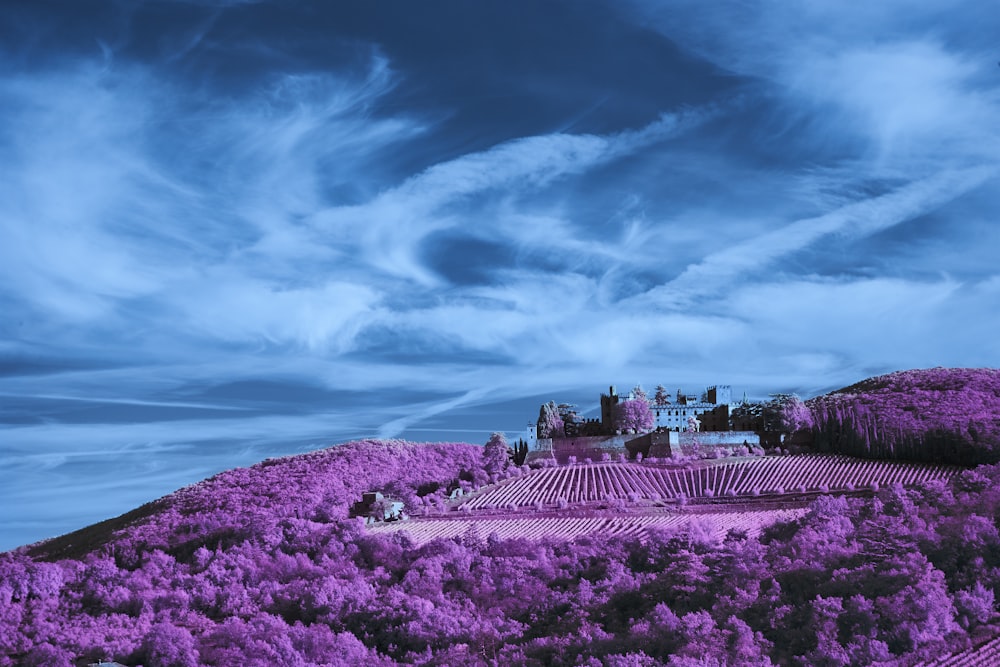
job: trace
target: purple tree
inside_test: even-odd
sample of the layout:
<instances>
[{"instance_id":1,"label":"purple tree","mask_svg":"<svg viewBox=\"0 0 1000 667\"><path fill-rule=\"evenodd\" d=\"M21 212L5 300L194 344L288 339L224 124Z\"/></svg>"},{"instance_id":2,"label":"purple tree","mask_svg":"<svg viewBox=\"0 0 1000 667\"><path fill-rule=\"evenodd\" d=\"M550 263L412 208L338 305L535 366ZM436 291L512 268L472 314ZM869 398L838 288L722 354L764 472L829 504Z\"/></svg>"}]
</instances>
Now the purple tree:
<instances>
[{"instance_id":1,"label":"purple tree","mask_svg":"<svg viewBox=\"0 0 1000 667\"><path fill-rule=\"evenodd\" d=\"M564 423L559 413L558 408L554 401L549 402L541 405L537 427L537 434L539 438L544 438L561 437L564 433Z\"/></svg>"},{"instance_id":2,"label":"purple tree","mask_svg":"<svg viewBox=\"0 0 1000 667\"><path fill-rule=\"evenodd\" d=\"M651 430L655 420L646 399L634 399L620 402L615 407L615 426L623 432L633 431L639 433Z\"/></svg>"},{"instance_id":3,"label":"purple tree","mask_svg":"<svg viewBox=\"0 0 1000 667\"><path fill-rule=\"evenodd\" d=\"M660 384L655 389L654 404L658 406L663 406L670 403L670 395L664 385Z\"/></svg>"},{"instance_id":4,"label":"purple tree","mask_svg":"<svg viewBox=\"0 0 1000 667\"><path fill-rule=\"evenodd\" d=\"M195 667L199 664L198 655L192 635L186 628L174 626L168 623L159 623L151 628L143 643L146 664L152 667Z\"/></svg>"},{"instance_id":5,"label":"purple tree","mask_svg":"<svg viewBox=\"0 0 1000 667\"><path fill-rule=\"evenodd\" d=\"M509 447L505 435L499 432L493 432L490 437L484 448L483 455L484 468L487 475L492 476L498 475L503 472L507 465L509 457Z\"/></svg>"},{"instance_id":6,"label":"purple tree","mask_svg":"<svg viewBox=\"0 0 1000 667\"><path fill-rule=\"evenodd\" d=\"M791 395L782 402L780 408L780 414L781 430L789 434L793 434L799 431L808 429L813 426L813 420L812 415L808 407L796 395Z\"/></svg>"}]
</instances>

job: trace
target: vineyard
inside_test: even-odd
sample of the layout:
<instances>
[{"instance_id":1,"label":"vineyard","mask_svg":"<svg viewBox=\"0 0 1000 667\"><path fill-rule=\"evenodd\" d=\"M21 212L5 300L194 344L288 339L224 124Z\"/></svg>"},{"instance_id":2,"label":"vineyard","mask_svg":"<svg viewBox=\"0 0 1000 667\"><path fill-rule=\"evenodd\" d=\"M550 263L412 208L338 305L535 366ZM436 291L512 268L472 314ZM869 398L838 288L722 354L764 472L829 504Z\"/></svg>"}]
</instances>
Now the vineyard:
<instances>
[{"instance_id":1,"label":"vineyard","mask_svg":"<svg viewBox=\"0 0 1000 667\"><path fill-rule=\"evenodd\" d=\"M761 458L697 468L671 469L626 463L605 463L565 466L539 470L489 489L465 502L471 509L524 507L540 503L544 505L612 500L645 499L651 500L685 498L741 497L777 494L875 489L897 483L908 485L952 477L959 469L948 466L857 459L840 455L809 454L805 455Z\"/></svg>"},{"instance_id":2,"label":"vineyard","mask_svg":"<svg viewBox=\"0 0 1000 667\"><path fill-rule=\"evenodd\" d=\"M1000 637L987 643L960 653L938 659L928 663L924 663L919 667L994 667L1000 664Z\"/></svg>"},{"instance_id":3,"label":"vineyard","mask_svg":"<svg viewBox=\"0 0 1000 667\"><path fill-rule=\"evenodd\" d=\"M765 527L775 522L792 520L806 513L805 509L649 515L532 517L522 515L517 517L499 518L428 519L380 524L371 528L374 534L387 534L405 530L416 544L421 545L438 538L449 538L465 535L471 530L483 539L494 533L501 539L513 539L520 538L532 540L547 538L570 540L586 534L599 533L607 535L645 537L647 529L652 526L667 528L688 526L692 521L698 522L702 529L721 540L731 529L745 531L750 535L757 535Z\"/></svg>"}]
</instances>

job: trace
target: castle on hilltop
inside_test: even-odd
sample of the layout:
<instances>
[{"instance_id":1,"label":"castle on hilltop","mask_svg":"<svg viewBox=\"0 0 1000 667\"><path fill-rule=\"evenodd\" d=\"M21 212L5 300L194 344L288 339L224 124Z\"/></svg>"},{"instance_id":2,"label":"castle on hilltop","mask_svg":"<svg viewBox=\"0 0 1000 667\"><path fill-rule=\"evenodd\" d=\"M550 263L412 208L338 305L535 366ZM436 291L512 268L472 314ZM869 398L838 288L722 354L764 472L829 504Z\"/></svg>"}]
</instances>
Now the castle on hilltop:
<instances>
[{"instance_id":1,"label":"castle on hilltop","mask_svg":"<svg viewBox=\"0 0 1000 667\"><path fill-rule=\"evenodd\" d=\"M659 430L682 432L692 430L690 418L695 418L699 425L698 431L730 431L730 405L732 401L732 390L730 385L716 385L708 387L701 395L685 394L678 388L675 401L671 402L668 395L659 393L649 402L655 418L654 427ZM609 393L601 395L601 422L608 435L616 433L614 411L620 400L634 400L638 397L634 388L624 399L620 399L616 392L616 387L610 386Z\"/></svg>"},{"instance_id":2,"label":"castle on hilltop","mask_svg":"<svg viewBox=\"0 0 1000 667\"><path fill-rule=\"evenodd\" d=\"M731 422L732 388L729 384L708 386L700 395L686 393L679 389L673 397L660 385L651 399L638 386L624 395L619 394L614 386L600 396L600 418L581 419L571 405L550 403L542 406L538 423L529 423L526 432L526 441L531 452L550 453L558 460L628 452L634 455L634 450L667 454L684 446L757 445L760 441L757 433L750 431L733 431ZM619 416L626 403L640 399L646 402L649 411L641 428L623 427Z\"/></svg>"}]
</instances>

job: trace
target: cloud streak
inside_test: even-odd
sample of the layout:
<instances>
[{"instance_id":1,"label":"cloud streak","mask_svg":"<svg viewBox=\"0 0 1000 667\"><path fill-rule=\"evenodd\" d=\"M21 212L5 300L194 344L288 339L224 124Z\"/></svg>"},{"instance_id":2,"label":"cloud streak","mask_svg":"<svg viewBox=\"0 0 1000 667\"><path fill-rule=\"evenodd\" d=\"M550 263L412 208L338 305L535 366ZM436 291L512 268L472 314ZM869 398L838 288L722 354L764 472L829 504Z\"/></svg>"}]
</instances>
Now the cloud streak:
<instances>
[{"instance_id":1,"label":"cloud streak","mask_svg":"<svg viewBox=\"0 0 1000 667\"><path fill-rule=\"evenodd\" d=\"M649 295L656 303L676 307L697 299L717 294L741 276L771 266L777 261L831 236L849 240L870 236L926 213L982 185L997 176L997 166L985 166L960 170L949 170L907 185L884 195L852 203L820 216L797 221L710 255L698 264L687 267L679 277Z\"/></svg>"},{"instance_id":2,"label":"cloud streak","mask_svg":"<svg viewBox=\"0 0 1000 667\"><path fill-rule=\"evenodd\" d=\"M539 4L530 29L490 13L488 6L381 9L365 5L301 8L269 2L143 3L82 13L70 2L47 13L27 5L1 18L13 40L0 54L0 390L0 467L17 480L0 502L36 497L33 487L67 487L66 503L83 503L88 493L122 494L118 505L94 505L93 521L149 493L172 489L222 468L351 437L519 431L544 399L591 405L606 384L685 387L727 382L755 397L774 391L818 392L899 367L995 365L1000 232L995 225L1000 88L995 63L996 12L959 0L948 6L814 2L802 7L736 2L672 3L669 12L648 4ZM19 522L39 538L57 509L47 504ZM95 467L115 468L134 485L93 482ZM415 24L435 37L414 42ZM9 546L29 533L10 528Z\"/></svg>"}]
</instances>

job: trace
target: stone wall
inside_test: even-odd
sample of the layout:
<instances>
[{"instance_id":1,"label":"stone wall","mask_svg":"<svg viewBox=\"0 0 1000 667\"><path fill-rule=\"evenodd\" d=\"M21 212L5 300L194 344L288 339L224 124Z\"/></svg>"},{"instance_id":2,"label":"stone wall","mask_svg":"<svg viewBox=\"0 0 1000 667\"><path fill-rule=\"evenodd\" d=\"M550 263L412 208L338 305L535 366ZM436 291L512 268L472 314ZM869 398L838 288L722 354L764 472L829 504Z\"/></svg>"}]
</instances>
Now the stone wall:
<instances>
[{"instance_id":1,"label":"stone wall","mask_svg":"<svg viewBox=\"0 0 1000 667\"><path fill-rule=\"evenodd\" d=\"M582 462L588 458L598 462L604 453L612 455L623 453L626 449L625 444L626 436L616 435L618 436L588 436L568 438L558 438L552 439L551 449L553 458L561 464L567 463L570 457L576 457L577 462Z\"/></svg>"},{"instance_id":2,"label":"stone wall","mask_svg":"<svg viewBox=\"0 0 1000 667\"><path fill-rule=\"evenodd\" d=\"M670 456L672 452L676 450L678 437L682 434L672 431L650 433L640 436L634 436L625 443L630 458L635 458L637 454L642 454L643 458L665 458Z\"/></svg>"},{"instance_id":3,"label":"stone wall","mask_svg":"<svg viewBox=\"0 0 1000 667\"><path fill-rule=\"evenodd\" d=\"M751 431L713 431L709 432L685 432L677 433L679 446L695 446L744 445L758 445L760 441L758 434Z\"/></svg>"},{"instance_id":4,"label":"stone wall","mask_svg":"<svg viewBox=\"0 0 1000 667\"><path fill-rule=\"evenodd\" d=\"M538 439L536 448L529 452L527 462L550 458L560 464L567 464L572 456L580 464L588 458L595 462L601 460L602 454L607 453L613 457L627 452L631 458L641 452L644 458L652 457L665 458L676 452L691 454L703 449L723 446L730 447L743 445L754 446L760 444L760 438L756 432L689 432L661 431L638 435L596 436L587 437Z\"/></svg>"}]
</instances>

